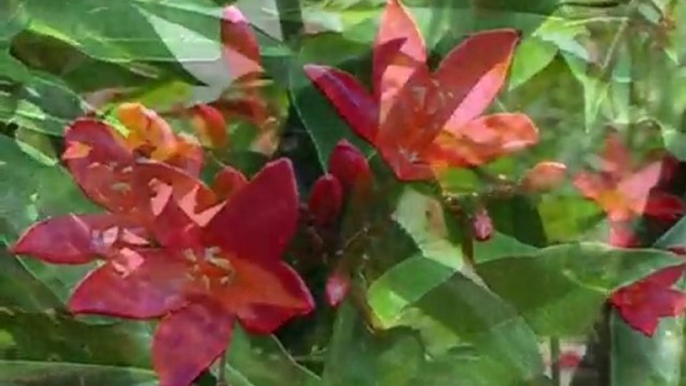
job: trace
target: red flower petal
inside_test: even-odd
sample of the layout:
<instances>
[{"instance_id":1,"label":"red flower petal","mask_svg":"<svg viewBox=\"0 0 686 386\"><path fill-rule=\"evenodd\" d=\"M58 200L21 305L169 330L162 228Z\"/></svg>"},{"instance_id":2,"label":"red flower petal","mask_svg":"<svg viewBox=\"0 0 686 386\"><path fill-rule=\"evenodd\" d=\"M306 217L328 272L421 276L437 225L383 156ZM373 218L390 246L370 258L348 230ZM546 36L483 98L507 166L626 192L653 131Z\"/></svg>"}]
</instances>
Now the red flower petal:
<instances>
[{"instance_id":1,"label":"red flower petal","mask_svg":"<svg viewBox=\"0 0 686 386\"><path fill-rule=\"evenodd\" d=\"M209 105L197 105L191 109L192 117L191 122L202 141L206 146L213 148L220 148L228 145L228 137L225 118L220 111Z\"/></svg>"},{"instance_id":2,"label":"red flower petal","mask_svg":"<svg viewBox=\"0 0 686 386\"><path fill-rule=\"evenodd\" d=\"M666 288L673 286L682 276L686 267L685 265L675 266L666 268L654 273L644 280Z\"/></svg>"},{"instance_id":3,"label":"red flower petal","mask_svg":"<svg viewBox=\"0 0 686 386\"><path fill-rule=\"evenodd\" d=\"M219 246L227 252L239 257L260 262L273 263L279 261L284 250L295 232L299 210L298 195L292 164L286 158L269 163L217 213L207 226L207 231L210 243Z\"/></svg>"},{"instance_id":4,"label":"red flower petal","mask_svg":"<svg viewBox=\"0 0 686 386\"><path fill-rule=\"evenodd\" d=\"M147 319L161 316L184 304L183 290L186 279L186 266L181 260L177 260L167 252L152 250L140 250L124 249L118 257L93 271L78 285L69 301L69 310L74 313L96 314L135 319Z\"/></svg>"},{"instance_id":5,"label":"red flower petal","mask_svg":"<svg viewBox=\"0 0 686 386\"><path fill-rule=\"evenodd\" d=\"M538 129L526 115L514 113L503 113L485 116L474 120L463 126L458 130L449 131L443 131L435 141L429 155L437 162L444 161L453 166L460 167L469 165L478 166L492 161L500 157L520 151L537 143L539 139Z\"/></svg>"},{"instance_id":6,"label":"red flower petal","mask_svg":"<svg viewBox=\"0 0 686 386\"><path fill-rule=\"evenodd\" d=\"M249 75L260 76L262 69L258 42L254 34L251 26L245 17L236 6L228 6L224 8L221 27L221 40L224 46L224 56L233 79L239 79Z\"/></svg>"},{"instance_id":7,"label":"red flower petal","mask_svg":"<svg viewBox=\"0 0 686 386\"><path fill-rule=\"evenodd\" d=\"M75 180L87 196L93 201L111 211L125 211L135 204L130 188L131 171L130 166L134 159L133 153L127 148L123 138L110 127L104 123L90 119L79 119L68 128L65 134L65 141L67 145L67 150L64 155L66 164Z\"/></svg>"},{"instance_id":8,"label":"red flower petal","mask_svg":"<svg viewBox=\"0 0 686 386\"><path fill-rule=\"evenodd\" d=\"M634 248L640 246L640 241L630 224L624 223L610 223L610 228L609 243L615 247L628 248Z\"/></svg>"},{"instance_id":9,"label":"red flower petal","mask_svg":"<svg viewBox=\"0 0 686 386\"><path fill-rule=\"evenodd\" d=\"M348 272L343 272L338 268L334 273L327 278L325 296L328 304L333 307L338 307L348 294L351 287L351 280Z\"/></svg>"},{"instance_id":10,"label":"red flower petal","mask_svg":"<svg viewBox=\"0 0 686 386\"><path fill-rule=\"evenodd\" d=\"M389 0L386 6L374 44L372 81L374 86L375 96L380 103L383 117L393 103L396 95L410 78L417 67L424 66L427 58L424 41L416 24L405 8L396 0Z\"/></svg>"},{"instance_id":11,"label":"red flower petal","mask_svg":"<svg viewBox=\"0 0 686 386\"><path fill-rule=\"evenodd\" d=\"M212 188L219 200L227 200L245 186L248 182L245 176L241 172L234 168L227 166L215 175L215 176Z\"/></svg>"},{"instance_id":12,"label":"red flower petal","mask_svg":"<svg viewBox=\"0 0 686 386\"><path fill-rule=\"evenodd\" d=\"M330 156L329 163L329 170L339 181L347 192L351 191L357 186L361 189L366 189L371 183L372 177L372 173L367 160L363 153L361 152L347 140L343 139L336 146Z\"/></svg>"},{"instance_id":13,"label":"red flower petal","mask_svg":"<svg viewBox=\"0 0 686 386\"><path fill-rule=\"evenodd\" d=\"M239 319L246 329L254 333L271 333L295 316L308 314L315 308L314 301L306 285L297 273L291 267L284 263L267 267L262 267L237 259L239 266L237 266L237 282L233 291L222 297L230 308L235 311ZM245 273L242 277L241 272Z\"/></svg>"},{"instance_id":14,"label":"red flower petal","mask_svg":"<svg viewBox=\"0 0 686 386\"><path fill-rule=\"evenodd\" d=\"M343 193L341 185L338 178L330 174L325 174L318 179L315 183L310 194L309 203L309 210L313 217L315 225L322 227L328 226L332 224L337 220L342 208L343 202Z\"/></svg>"},{"instance_id":15,"label":"red flower petal","mask_svg":"<svg viewBox=\"0 0 686 386\"><path fill-rule=\"evenodd\" d=\"M347 122L355 132L369 142L374 143L378 127L379 118L378 105L367 91L354 77L347 73L330 67L317 65L306 65L304 69L307 76L331 102L339 113Z\"/></svg>"},{"instance_id":16,"label":"red flower petal","mask_svg":"<svg viewBox=\"0 0 686 386\"><path fill-rule=\"evenodd\" d=\"M629 307L625 306L623 307L619 307L619 313L626 323L631 327L649 337L653 336L657 328L659 321L659 317L644 307Z\"/></svg>"},{"instance_id":17,"label":"red flower petal","mask_svg":"<svg viewBox=\"0 0 686 386\"><path fill-rule=\"evenodd\" d=\"M672 194L661 191L652 191L645 202L643 203L642 208L639 207L639 212L660 219L670 221L679 219L683 215L685 210L684 203L679 197Z\"/></svg>"},{"instance_id":18,"label":"red flower petal","mask_svg":"<svg viewBox=\"0 0 686 386\"><path fill-rule=\"evenodd\" d=\"M198 375L215 361L227 347L233 331L234 317L215 305L197 302L189 305L173 313L161 321L155 335L152 348L154 368L160 379L160 386L189 386Z\"/></svg>"},{"instance_id":19,"label":"red flower petal","mask_svg":"<svg viewBox=\"0 0 686 386\"><path fill-rule=\"evenodd\" d=\"M414 151L410 151L393 145L385 146L379 148L382 157L393 171L397 179L401 181L413 181L430 180L435 177L434 170L423 160L418 152Z\"/></svg>"},{"instance_id":20,"label":"red flower petal","mask_svg":"<svg viewBox=\"0 0 686 386\"><path fill-rule=\"evenodd\" d=\"M625 147L618 133L611 133L606 139L602 168L606 172L615 178L620 178L632 172L632 159L630 151ZM654 183L650 186L656 185Z\"/></svg>"},{"instance_id":21,"label":"red flower petal","mask_svg":"<svg viewBox=\"0 0 686 386\"><path fill-rule=\"evenodd\" d=\"M601 175L583 171L575 175L573 182L575 186L585 198L593 200L597 199L601 194L612 187L608 186Z\"/></svg>"},{"instance_id":22,"label":"red flower petal","mask_svg":"<svg viewBox=\"0 0 686 386\"><path fill-rule=\"evenodd\" d=\"M141 230L136 228L134 224L118 216L104 213L103 214L69 215L49 219L38 223L26 230L12 248L13 253L33 256L47 262L58 264L80 264L87 263L95 259L99 255L106 255L122 235L123 231L129 227L128 231L140 235Z\"/></svg>"},{"instance_id":23,"label":"red flower petal","mask_svg":"<svg viewBox=\"0 0 686 386\"><path fill-rule=\"evenodd\" d=\"M517 31L509 29L502 29L477 33L468 38L446 56L435 73L435 78L441 86L444 99L443 108L437 118L441 124L445 123L446 129L451 132L457 133L461 127L481 114L488 107L503 85L509 67L519 38Z\"/></svg>"},{"instance_id":24,"label":"red flower petal","mask_svg":"<svg viewBox=\"0 0 686 386\"><path fill-rule=\"evenodd\" d=\"M195 247L201 243L202 235L202 231L201 224L197 222L188 214L183 210L177 201L169 198L161 211L154 219L151 228L157 242L161 245L168 248L191 248Z\"/></svg>"}]
</instances>

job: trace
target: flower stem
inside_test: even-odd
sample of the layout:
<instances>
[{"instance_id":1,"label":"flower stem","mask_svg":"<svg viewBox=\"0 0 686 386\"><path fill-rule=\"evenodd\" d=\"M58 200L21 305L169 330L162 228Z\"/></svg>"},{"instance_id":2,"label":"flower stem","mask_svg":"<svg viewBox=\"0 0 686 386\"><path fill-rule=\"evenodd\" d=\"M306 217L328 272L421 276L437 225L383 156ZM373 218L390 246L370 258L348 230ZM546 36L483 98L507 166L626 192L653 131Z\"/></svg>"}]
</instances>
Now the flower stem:
<instances>
[{"instance_id":1,"label":"flower stem","mask_svg":"<svg viewBox=\"0 0 686 386\"><path fill-rule=\"evenodd\" d=\"M288 45L296 44L304 29L300 0L276 0L276 4L277 6L283 39Z\"/></svg>"},{"instance_id":2,"label":"flower stem","mask_svg":"<svg viewBox=\"0 0 686 386\"><path fill-rule=\"evenodd\" d=\"M218 363L219 366L217 379L218 378L216 386L230 386L226 377L226 366L228 354L228 350L224 350L224 351L220 357Z\"/></svg>"}]
</instances>

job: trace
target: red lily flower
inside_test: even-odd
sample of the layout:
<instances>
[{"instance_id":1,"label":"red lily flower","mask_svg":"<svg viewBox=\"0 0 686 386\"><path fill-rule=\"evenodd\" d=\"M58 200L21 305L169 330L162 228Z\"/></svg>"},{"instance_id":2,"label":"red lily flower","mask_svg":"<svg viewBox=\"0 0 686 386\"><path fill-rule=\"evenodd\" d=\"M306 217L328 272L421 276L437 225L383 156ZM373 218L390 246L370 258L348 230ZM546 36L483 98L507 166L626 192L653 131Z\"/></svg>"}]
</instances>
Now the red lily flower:
<instances>
[{"instance_id":1,"label":"red lily flower","mask_svg":"<svg viewBox=\"0 0 686 386\"><path fill-rule=\"evenodd\" d=\"M610 301L618 310L622 318L634 329L641 332L647 336L652 336L655 332L659 323L659 319L663 317L674 317L683 313L686 308L686 294L680 291L672 289L673 285L680 279L686 266L682 265L664 269L640 281L618 290L612 296Z\"/></svg>"},{"instance_id":2,"label":"red lily flower","mask_svg":"<svg viewBox=\"0 0 686 386\"><path fill-rule=\"evenodd\" d=\"M135 319L162 318L153 342L153 364L163 386L187 386L224 351L236 319L250 332L270 333L295 316L311 312L314 306L311 295L297 273L279 258L296 230L298 211L298 199L292 167L288 160L271 162L249 182L237 171L228 168L217 177L223 199L183 171L164 164L150 163L140 166L148 175L163 175L156 185L157 194L151 205L156 216L149 228L158 246L122 244L111 250L110 259L90 273L76 288L69 302L69 310L74 313L107 315ZM91 261L82 257L93 252L90 244L82 247L80 238L71 238L72 251L79 248L78 259L54 258L55 246L40 238L46 233L35 228L28 230L14 249L52 262L75 263ZM179 185L189 187L183 196L175 196Z\"/></svg>"},{"instance_id":3,"label":"red lily flower","mask_svg":"<svg viewBox=\"0 0 686 386\"><path fill-rule=\"evenodd\" d=\"M372 75L374 90L373 97L349 74L333 68L317 65L305 65L305 72L312 81L332 102L338 111L356 133L375 146L400 180L419 180L430 179L447 166L461 167L480 165L535 144L538 140L538 130L525 114L509 113L480 116L493 100L503 84L518 40L517 31L507 29L476 33L448 54L433 74L428 70L425 45L413 20L398 0L388 0L375 43Z\"/></svg>"},{"instance_id":4,"label":"red lily flower","mask_svg":"<svg viewBox=\"0 0 686 386\"><path fill-rule=\"evenodd\" d=\"M670 179L673 173L674 162L669 156L636 170L632 165L630 152L622 143L618 135L612 134L607 138L604 158L600 173L580 172L574 179L574 184L586 198L596 201L607 214L610 221L616 222L627 221L637 216L646 215L666 220L676 219L684 213L684 205L679 197L665 192L658 189L658 185Z\"/></svg>"}]
</instances>

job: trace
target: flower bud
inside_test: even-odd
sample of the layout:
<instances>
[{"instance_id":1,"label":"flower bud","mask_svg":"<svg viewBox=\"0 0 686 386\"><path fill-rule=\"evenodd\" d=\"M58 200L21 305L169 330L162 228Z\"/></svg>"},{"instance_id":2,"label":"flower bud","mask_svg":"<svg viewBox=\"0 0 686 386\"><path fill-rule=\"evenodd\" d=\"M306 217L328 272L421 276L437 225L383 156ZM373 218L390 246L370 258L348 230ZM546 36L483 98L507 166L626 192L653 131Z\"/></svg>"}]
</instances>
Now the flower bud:
<instances>
[{"instance_id":1,"label":"flower bud","mask_svg":"<svg viewBox=\"0 0 686 386\"><path fill-rule=\"evenodd\" d=\"M354 189L369 189L372 178L372 173L366 158L360 151L349 142L344 139L337 144L330 157L329 164L329 171L338 178L346 191L350 191Z\"/></svg>"},{"instance_id":2,"label":"flower bud","mask_svg":"<svg viewBox=\"0 0 686 386\"><path fill-rule=\"evenodd\" d=\"M228 138L225 119L221 112L212 106L202 104L196 106L191 109L191 123L198 135L202 144L210 148L222 148L228 144Z\"/></svg>"},{"instance_id":3,"label":"flower bud","mask_svg":"<svg viewBox=\"0 0 686 386\"><path fill-rule=\"evenodd\" d=\"M529 192L544 192L552 190L563 182L566 176L566 167L563 163L548 161L544 161L537 164L527 172L521 181L522 188Z\"/></svg>"},{"instance_id":4,"label":"flower bud","mask_svg":"<svg viewBox=\"0 0 686 386\"><path fill-rule=\"evenodd\" d=\"M333 307L337 307L345 298L350 291L351 281L349 274L342 269L337 269L327 278L325 294L325 297L328 304Z\"/></svg>"},{"instance_id":5,"label":"flower bud","mask_svg":"<svg viewBox=\"0 0 686 386\"><path fill-rule=\"evenodd\" d=\"M473 231L474 239L478 241L487 241L491 237L494 228L492 220L486 209L483 207L479 207L474 214L472 222Z\"/></svg>"},{"instance_id":6,"label":"flower bud","mask_svg":"<svg viewBox=\"0 0 686 386\"><path fill-rule=\"evenodd\" d=\"M338 179L333 175L329 174L325 174L316 181L311 192L309 202L309 210L313 217L315 225L319 227L323 227L328 226L334 223L340 214L343 202L343 193L341 185Z\"/></svg>"}]
</instances>

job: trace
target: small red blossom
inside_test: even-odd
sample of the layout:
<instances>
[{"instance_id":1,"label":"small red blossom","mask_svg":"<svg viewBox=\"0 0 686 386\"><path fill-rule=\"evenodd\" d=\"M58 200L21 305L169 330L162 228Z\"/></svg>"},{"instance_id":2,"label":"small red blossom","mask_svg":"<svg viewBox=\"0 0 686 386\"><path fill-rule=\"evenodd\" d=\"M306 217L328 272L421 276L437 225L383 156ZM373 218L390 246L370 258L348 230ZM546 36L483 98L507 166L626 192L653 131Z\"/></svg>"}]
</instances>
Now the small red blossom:
<instances>
[{"instance_id":1,"label":"small red blossom","mask_svg":"<svg viewBox=\"0 0 686 386\"><path fill-rule=\"evenodd\" d=\"M585 171L578 173L574 179L574 183L583 196L596 202L607 213L609 221L616 222L628 221L637 216L646 215L665 220L673 220L684 214L684 205L681 198L659 189L659 185L669 180L673 173L675 161L669 156L636 170L632 165L630 152L622 143L618 135L612 134L607 139L603 161L599 173L594 173Z\"/></svg>"},{"instance_id":2,"label":"small red blossom","mask_svg":"<svg viewBox=\"0 0 686 386\"><path fill-rule=\"evenodd\" d=\"M613 294L610 301L618 310L622 318L634 329L648 336L652 336L655 332L659 323L659 319L665 317L674 317L683 313L686 308L686 294L680 291L672 289L674 285L681 277L686 266L682 265L661 270L640 281L620 289Z\"/></svg>"},{"instance_id":3,"label":"small red blossom","mask_svg":"<svg viewBox=\"0 0 686 386\"><path fill-rule=\"evenodd\" d=\"M334 223L340 215L343 203L343 193L341 185L338 178L330 174L325 174L316 181L312 189L309 200L309 211L313 218L315 225L319 227L325 227Z\"/></svg>"},{"instance_id":4,"label":"small red blossom","mask_svg":"<svg viewBox=\"0 0 686 386\"><path fill-rule=\"evenodd\" d=\"M447 166L460 167L479 165L530 146L538 142L538 130L525 114L507 113L481 116L499 91L505 80L519 36L516 31L507 29L484 32L473 35L447 55L433 74L428 68L425 44L414 21L398 0L388 0L374 46L372 78L374 91L372 96L352 75L330 67L318 65L305 65L305 72L315 85L324 93L355 132L376 148L400 180L429 180Z\"/></svg>"}]
</instances>

